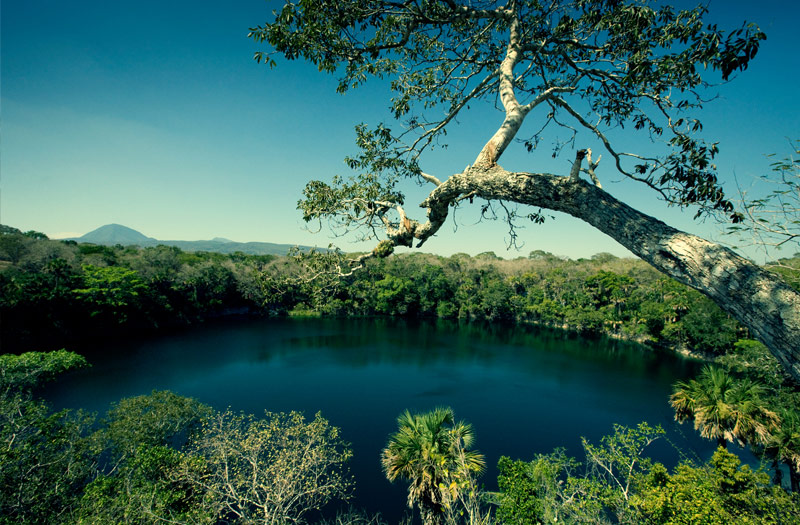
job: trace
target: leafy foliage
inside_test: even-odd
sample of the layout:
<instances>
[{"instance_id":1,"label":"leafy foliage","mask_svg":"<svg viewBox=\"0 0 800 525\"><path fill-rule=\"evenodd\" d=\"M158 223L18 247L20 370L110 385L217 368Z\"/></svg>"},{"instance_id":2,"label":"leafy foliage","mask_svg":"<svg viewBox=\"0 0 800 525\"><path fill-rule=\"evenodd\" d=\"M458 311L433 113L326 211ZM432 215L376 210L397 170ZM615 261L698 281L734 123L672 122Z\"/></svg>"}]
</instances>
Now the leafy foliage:
<instances>
[{"instance_id":1,"label":"leafy foliage","mask_svg":"<svg viewBox=\"0 0 800 525\"><path fill-rule=\"evenodd\" d=\"M47 404L33 398L33 390L42 383L53 378L56 374L86 365L85 359L75 354L61 350L48 354L31 352L20 355L0 355L0 434L2 441L0 448L0 524L48 524L67 520L75 507L76 497L93 472L93 464L88 436L94 419L88 414L63 411L51 414Z\"/></svg>"},{"instance_id":2,"label":"leafy foliage","mask_svg":"<svg viewBox=\"0 0 800 525\"><path fill-rule=\"evenodd\" d=\"M754 188L740 190L740 198L736 204L743 219L741 223L728 226L728 233L734 235L744 244L760 246L768 256L775 249L780 250L784 248L793 249L795 254L800 250L800 140L790 141L790 154L774 160L771 164L771 172L757 178L757 183L771 190L765 193ZM790 263L786 264L776 261L772 265L796 284L800 276L800 271ZM776 154L768 157L776 158Z\"/></svg>"},{"instance_id":3,"label":"leafy foliage","mask_svg":"<svg viewBox=\"0 0 800 525\"><path fill-rule=\"evenodd\" d=\"M299 204L306 220L328 221L335 227L359 229L366 238L382 238L396 246L420 247L446 223L450 209L481 198L481 216L503 218L509 226L510 244L516 245L518 218L525 216L537 224L545 219L542 208L568 213L602 230L665 273L703 292L754 332L795 378L798 317L793 313L797 297L781 283L746 260L692 235L689 251L676 249L675 230L624 205L602 190L597 171L601 156L593 157L592 146L610 156L617 172L654 190L669 204L696 207L696 218L710 211L722 212L735 225L743 220L719 182L714 162L720 146L701 137L703 125L696 115L709 100L714 82L727 81L754 58L765 35L755 24L747 24L728 32L705 22L706 6L683 10L639 0L513 0L508 2L478 1L466 5L449 0L404 3L348 0L340 2L285 2L272 21L251 29L250 37L268 47L254 56L276 66L272 55L304 59L323 71L340 75L339 92L362 85L371 77L385 81L392 91L393 124L358 125L355 136L362 154L346 159L357 174L348 179L336 175L332 183L310 181ZM500 126L487 129L487 139L472 164L442 180L420 169L425 151L444 145L446 133L472 106L493 105L504 115ZM498 164L505 150L516 140L527 118L539 119L532 136L521 140L531 153L543 142L553 144L552 157L566 157L572 166L568 174L554 175L540 171L510 172ZM406 177L436 186L419 205L427 211L424 221L410 218L399 199L379 200L400 195ZM653 145L622 152L620 133L628 125L628 135L647 134ZM583 310L577 319L594 332L600 327L601 317ZM752 286L777 290L734 297L729 291ZM722 264L743 269L723 276L709 268ZM353 260L348 270L361 266L364 259L388 252L381 249ZM532 213L519 213L517 205L540 208ZM790 315L778 318L771 312L789 308ZM580 173L587 173L594 186L581 182Z\"/></svg>"},{"instance_id":4,"label":"leafy foliage","mask_svg":"<svg viewBox=\"0 0 800 525\"><path fill-rule=\"evenodd\" d=\"M134 456L141 447L145 448L181 444L178 440L182 435L184 442L188 435L188 431L211 413L211 408L195 400L181 396L169 391L153 391L151 394L126 398L114 404L107 414L104 427L99 435L107 441L106 448L111 451L111 458L118 462Z\"/></svg>"},{"instance_id":5,"label":"leafy foliage","mask_svg":"<svg viewBox=\"0 0 800 525\"><path fill-rule=\"evenodd\" d=\"M494 255L441 257L423 254L388 257L394 245L386 240L375 249L387 251L379 259L363 260L361 270L339 278L349 256L333 249L315 254L299 252L288 258L192 253L164 247L142 249L68 245L56 241L38 240L31 250L37 253L57 252L58 257L45 263L26 260L0 270L0 312L5 322L1 335L5 349L23 348L30 345L53 346L88 336L116 336L161 327L195 322L227 312L280 316L294 310L320 315L355 316L385 315L415 317L434 317L481 321L527 322L572 329L588 335L610 334L672 347L686 347L697 352L722 355L732 350L736 340L749 335L741 326L698 293L653 272L644 263L602 255L573 262L541 251L509 262ZM93 288L87 288L86 268L104 268L103 272L92 270Z\"/></svg>"},{"instance_id":6,"label":"leafy foliage","mask_svg":"<svg viewBox=\"0 0 800 525\"><path fill-rule=\"evenodd\" d=\"M51 380L63 372L87 366L86 358L63 349L49 353L29 352L18 355L4 354L0 356L0 391L4 397L18 396L30 399L34 388L47 381Z\"/></svg>"},{"instance_id":7,"label":"leafy foliage","mask_svg":"<svg viewBox=\"0 0 800 525\"><path fill-rule=\"evenodd\" d=\"M524 525L532 523L551 523L561 521L571 512L567 499L564 498L563 483L578 467L578 462L566 455L564 449L559 449L548 455L539 455L532 461L513 460L505 456L501 457L498 464L498 486L500 494L497 518L500 522L510 525Z\"/></svg>"},{"instance_id":8,"label":"leafy foliage","mask_svg":"<svg viewBox=\"0 0 800 525\"><path fill-rule=\"evenodd\" d=\"M376 227L384 225L391 239L406 214L388 220L387 213L403 200L397 185L406 177L440 183L420 169L421 156L427 149L446 146L446 132L469 108L501 98L506 114L506 126L512 138L527 113L541 103L549 107L546 117L540 119L537 132L523 141L530 152L543 142L554 142L553 157L566 154L565 147L579 141L599 140L623 175L651 186L671 202L682 205L698 204L699 210L719 209L740 220L718 182L713 161L719 146L697 137L703 125L692 113L704 105L704 91L712 85L706 70L718 71L723 81L746 68L766 36L752 23L728 32L704 23L705 7L679 11L668 5L655 8L642 1L594 0L547 2L520 0L508 3L481 1L466 5L447 0L410 3L345 1L337 2L287 2L274 13L274 20L250 29L250 37L269 49L255 53L256 60L276 67L275 54L312 63L322 72L339 75L339 93L361 86L371 78L387 81L393 93L390 106L398 126L379 123L371 128L362 123L356 127L356 141L362 153L346 160L350 167L362 173L348 180L336 176L331 183L310 181L299 204L307 221L329 219L335 227L364 227L370 236L377 236ZM611 130L625 126L657 138L665 135L666 153L654 156L619 151L613 144ZM511 139L507 137L493 145L490 162L495 163ZM568 131L567 141L557 139L559 127Z\"/></svg>"},{"instance_id":9,"label":"leafy foliage","mask_svg":"<svg viewBox=\"0 0 800 525\"><path fill-rule=\"evenodd\" d=\"M675 417L677 421L693 420L695 428L705 438L717 440L720 446L725 446L729 442L737 441L741 444L750 442L758 444L766 442L771 430L778 427L779 418L776 413L766 407L762 399L763 388L747 378L738 379L727 373L724 369L706 366L699 378L676 384L670 401L675 411Z\"/></svg>"},{"instance_id":10,"label":"leafy foliage","mask_svg":"<svg viewBox=\"0 0 800 525\"><path fill-rule=\"evenodd\" d=\"M183 480L175 480L170 474L185 462L184 455L178 448L182 443L177 436L210 412L209 408L192 399L179 396L171 392L163 391L121 400L111 409L94 437L105 466L94 480L86 486L79 509L80 523L150 523L166 520L188 523L213 523L213 510L202 506L202 494Z\"/></svg>"},{"instance_id":11,"label":"leafy foliage","mask_svg":"<svg viewBox=\"0 0 800 525\"><path fill-rule=\"evenodd\" d=\"M614 425L614 434L603 437L599 446L591 444L584 437L582 441L592 478L600 484L601 488L598 492L604 506L612 511L620 522L635 522L631 505L631 500L636 484L643 473L648 471L652 466L650 459L644 455L645 449L665 434L661 427L652 427L645 423L641 423L635 428L625 427L621 425Z\"/></svg>"},{"instance_id":12,"label":"leafy foliage","mask_svg":"<svg viewBox=\"0 0 800 525\"><path fill-rule=\"evenodd\" d=\"M127 309L135 306L140 294L146 289L145 283L139 278L136 271L118 267L97 267L88 265L83 268L85 288L78 288L72 291L89 304L97 305L98 309L91 312L90 316L95 316L106 310L117 317L118 322L125 322L124 314Z\"/></svg>"},{"instance_id":13,"label":"leafy foliage","mask_svg":"<svg viewBox=\"0 0 800 525\"><path fill-rule=\"evenodd\" d=\"M346 464L352 453L340 436L340 432L318 413L313 420L307 422L302 414L294 412L288 414L266 412L262 419L227 411L215 414L204 422L203 426L190 443L188 449L190 456L182 465L176 476L204 493L204 507L215 510L217 519L246 523L285 523L298 522L307 512L319 509L333 499L348 499L353 482L348 475Z\"/></svg>"},{"instance_id":14,"label":"leafy foliage","mask_svg":"<svg viewBox=\"0 0 800 525\"><path fill-rule=\"evenodd\" d=\"M345 468L351 452L337 430L318 414L310 422L300 414L265 414L264 419L229 411L216 413L196 401L166 391L120 400L99 423L92 416L67 410L52 414L46 404L32 397L37 386L61 372L85 365L85 359L66 351L0 356L0 435L5 436L0 453L0 523L44 524L75 523L247 523L300 522L334 499L347 499L354 485ZM569 522L592 523L792 523L798 520L798 393L788 384L773 382L752 400L764 406L778 407L782 425L771 428L760 448L764 456L791 467L793 495L770 483L768 474L742 466L739 459L721 448L707 465L681 464L671 473L645 456L646 448L664 432L642 423L636 429L615 425L613 434L594 444L583 441L586 458L582 465L559 450L528 463L501 458L497 517L502 523ZM455 420L449 408L422 414L403 413L398 419L399 431L391 436L381 458L388 477L409 479L409 501L420 506L427 523L489 525L493 518L475 478L483 469L483 457L472 449L475 433L470 425ZM329 519L326 523L381 524L379 517L351 511ZM748 363L761 363L756 346L741 343ZM752 367L740 369L757 376Z\"/></svg>"},{"instance_id":15,"label":"leafy foliage","mask_svg":"<svg viewBox=\"0 0 800 525\"><path fill-rule=\"evenodd\" d=\"M67 411L52 413L44 402L34 399L31 391L43 381L69 369L85 365L85 360L72 352L59 351L47 354L0 355L0 435L4 436L0 452L0 524L107 523L146 524L163 522L180 523L273 523L298 522L305 513L318 510L329 500L348 497L353 484L345 468L351 449L340 439L339 430L318 414L309 422L300 414L266 414L264 419L229 412L217 413L196 401L165 391L124 399L115 404L98 426L93 416Z\"/></svg>"},{"instance_id":16,"label":"leafy foliage","mask_svg":"<svg viewBox=\"0 0 800 525\"><path fill-rule=\"evenodd\" d=\"M602 438L600 445L591 445L584 440L586 455L585 470L581 474L578 461L564 455L563 449L538 457L531 462L502 458L499 464L500 505L497 516L504 524L548 523L604 523L657 524L792 523L798 520L798 494L792 495L769 483L769 477L761 471L754 471L725 449L720 448L707 463L698 466L688 462L680 463L671 474L661 463L653 463L644 453L646 447L664 433L661 429L642 424L635 428L616 426L613 434Z\"/></svg>"},{"instance_id":17,"label":"leafy foliage","mask_svg":"<svg viewBox=\"0 0 800 525\"><path fill-rule=\"evenodd\" d=\"M204 524L214 524L215 511L203 504L202 493L184 481L173 479L171 473L177 470L187 461L183 453L167 446L142 444L113 474L101 474L86 486L81 499L77 522L83 524L105 523L146 524L162 522Z\"/></svg>"},{"instance_id":18,"label":"leafy foliage","mask_svg":"<svg viewBox=\"0 0 800 525\"><path fill-rule=\"evenodd\" d=\"M29 243L26 254L15 262L9 257L0 263L0 311L5 323L1 333L4 350L22 350L31 346L46 347L61 346L66 342L93 336L116 335L193 322L231 310L268 312L281 308L274 297L265 295L257 272L275 261L275 256L253 256L242 254L185 253L176 248L161 246L143 249L99 246L29 238L11 232Z\"/></svg>"},{"instance_id":19,"label":"leafy foliage","mask_svg":"<svg viewBox=\"0 0 800 525\"><path fill-rule=\"evenodd\" d=\"M791 496L778 487L770 486L768 476L761 472L755 472L746 465L742 465L738 457L720 447L706 465L696 466L685 464L678 466L673 474L668 474L662 466L656 465L644 479L638 503L643 523L668 523L679 524L702 523L720 525L732 523L753 524L775 524L792 523L800 520L800 514L797 495Z\"/></svg>"},{"instance_id":20,"label":"leafy foliage","mask_svg":"<svg viewBox=\"0 0 800 525\"><path fill-rule=\"evenodd\" d=\"M787 467L789 474L791 491L800 493L800 429L798 415L800 404L800 392L795 384L780 373L780 369L764 345L756 341L742 340L736 343L734 352L718 358L716 362L725 368L731 376L745 379L760 386L758 405L776 417L760 418L768 427L766 438L751 444L753 451L767 464L771 463L774 473L773 481L779 486L783 485L783 472L780 467L781 463Z\"/></svg>"}]
</instances>

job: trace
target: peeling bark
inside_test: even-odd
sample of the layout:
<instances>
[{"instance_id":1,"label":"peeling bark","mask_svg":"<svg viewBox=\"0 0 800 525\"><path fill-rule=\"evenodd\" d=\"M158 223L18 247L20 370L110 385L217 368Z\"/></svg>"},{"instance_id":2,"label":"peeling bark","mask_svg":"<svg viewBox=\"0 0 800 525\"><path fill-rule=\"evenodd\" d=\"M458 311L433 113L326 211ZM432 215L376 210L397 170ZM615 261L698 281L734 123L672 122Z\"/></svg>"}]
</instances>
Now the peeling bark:
<instances>
[{"instance_id":1,"label":"peeling bark","mask_svg":"<svg viewBox=\"0 0 800 525\"><path fill-rule=\"evenodd\" d=\"M750 330L754 337L764 343L793 378L800 381L800 295L778 277L722 246L676 229L621 202L600 188L585 181L549 174L509 172L498 166L488 168L472 167L463 173L454 175L434 190L421 206L428 208L428 223L415 226L414 235L421 244L437 231L446 219L449 205L463 195L470 194L489 200L503 200L563 212L584 221L610 236L657 269L678 281L703 293Z\"/></svg>"}]
</instances>

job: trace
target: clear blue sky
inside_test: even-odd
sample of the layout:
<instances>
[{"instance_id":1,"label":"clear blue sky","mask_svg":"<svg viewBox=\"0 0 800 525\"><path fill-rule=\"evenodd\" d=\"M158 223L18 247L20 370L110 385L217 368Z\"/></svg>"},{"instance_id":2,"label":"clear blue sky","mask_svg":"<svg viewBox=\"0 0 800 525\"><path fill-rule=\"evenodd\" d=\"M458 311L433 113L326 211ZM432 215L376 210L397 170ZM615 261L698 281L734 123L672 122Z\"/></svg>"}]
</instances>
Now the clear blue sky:
<instances>
[{"instance_id":1,"label":"clear blue sky","mask_svg":"<svg viewBox=\"0 0 800 525\"><path fill-rule=\"evenodd\" d=\"M307 232L295 206L306 180L348 173L341 159L354 151L352 128L359 122L375 123L385 116L388 98L383 90L366 88L341 96L334 93L335 80L302 63L283 63L273 71L251 60L258 47L246 37L249 28L265 21L278 3L253 0L218 2L174 0L163 1L5 0L0 8L2 65L0 85L2 127L0 197L0 222L23 229L42 231L53 237L80 235L107 223L120 223L160 239L208 239L219 236L235 240L326 245L333 239L326 231L316 235ZM788 154L787 140L800 138L798 30L800 3L786 0L711 0L711 20L732 29L746 19L758 23L769 35L752 67L719 90L720 98L703 114L707 137L721 142L720 171L727 178L746 178L768 171L766 153ZM523 251L506 251L506 234L502 224L473 224L475 217L465 212L455 233L451 221L423 250L438 253L494 251L504 257L517 257L537 248L575 258L606 251L625 256L626 251L604 235L567 217L522 230ZM470 163L500 118L482 115L453 135L448 153L432 160L422 168L443 178ZM714 225L693 223L691 215L660 206L646 189L611 182L620 177L606 173L605 189L678 227L709 237L719 229ZM566 171L539 157L509 152L501 161L506 168L530 171ZM336 241L347 251L365 247L344 239Z\"/></svg>"}]
</instances>

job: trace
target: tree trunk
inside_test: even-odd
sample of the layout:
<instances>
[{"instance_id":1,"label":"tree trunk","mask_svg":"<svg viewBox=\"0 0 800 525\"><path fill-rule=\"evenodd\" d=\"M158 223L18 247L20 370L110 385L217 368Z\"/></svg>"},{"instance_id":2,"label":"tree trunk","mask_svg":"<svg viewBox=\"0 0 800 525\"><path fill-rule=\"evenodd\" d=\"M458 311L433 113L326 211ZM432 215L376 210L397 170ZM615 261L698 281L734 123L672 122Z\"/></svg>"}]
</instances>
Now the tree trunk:
<instances>
[{"instance_id":1,"label":"tree trunk","mask_svg":"<svg viewBox=\"0 0 800 525\"><path fill-rule=\"evenodd\" d=\"M503 200L563 212L585 221L610 236L657 269L678 281L703 293L750 330L753 336L765 344L785 369L796 380L800 382L800 295L780 278L726 248L674 228L623 203L598 187L582 180L548 174L519 173L509 172L498 166L488 168L474 167L452 176L434 190L421 206L428 207L428 223L418 226L414 234L422 243L445 222L449 205L463 195L472 195L489 200Z\"/></svg>"},{"instance_id":2,"label":"tree trunk","mask_svg":"<svg viewBox=\"0 0 800 525\"><path fill-rule=\"evenodd\" d=\"M790 484L792 492L796 493L800 493L800 471L795 464L787 461L785 464L788 466L790 480Z\"/></svg>"},{"instance_id":3,"label":"tree trunk","mask_svg":"<svg viewBox=\"0 0 800 525\"><path fill-rule=\"evenodd\" d=\"M419 506L421 519L424 525L442 525L444 515L440 506L430 501L426 502L420 502Z\"/></svg>"},{"instance_id":4,"label":"tree trunk","mask_svg":"<svg viewBox=\"0 0 800 525\"><path fill-rule=\"evenodd\" d=\"M772 463L773 472L773 476L772 480L773 484L779 487L782 487L783 477L783 472L781 469L781 465L777 457L774 457Z\"/></svg>"}]
</instances>

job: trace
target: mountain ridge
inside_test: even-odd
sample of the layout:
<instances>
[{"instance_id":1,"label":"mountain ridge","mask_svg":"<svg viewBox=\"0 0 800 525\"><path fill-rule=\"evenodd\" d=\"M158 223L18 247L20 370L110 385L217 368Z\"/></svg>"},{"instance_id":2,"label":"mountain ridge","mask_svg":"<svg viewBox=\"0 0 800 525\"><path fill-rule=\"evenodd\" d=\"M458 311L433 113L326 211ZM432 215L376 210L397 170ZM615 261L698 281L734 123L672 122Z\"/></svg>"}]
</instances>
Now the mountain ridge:
<instances>
[{"instance_id":1,"label":"mountain ridge","mask_svg":"<svg viewBox=\"0 0 800 525\"><path fill-rule=\"evenodd\" d=\"M181 240L161 240L149 237L134 229L120 224L113 223L102 226L79 237L64 239L84 243L111 246L119 244L125 246L153 247L158 245L175 246L184 251L204 251L230 254L236 252L240 252L252 255L286 255L290 249L298 245L263 242L237 242L221 237L216 237L210 240L187 241ZM310 246L298 246L302 250L311 250Z\"/></svg>"}]
</instances>

